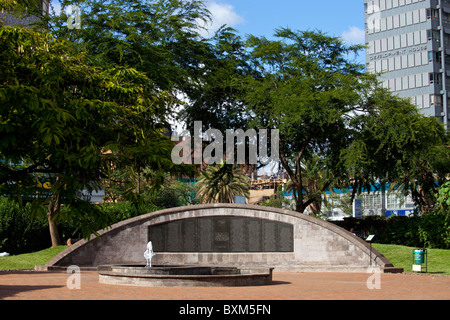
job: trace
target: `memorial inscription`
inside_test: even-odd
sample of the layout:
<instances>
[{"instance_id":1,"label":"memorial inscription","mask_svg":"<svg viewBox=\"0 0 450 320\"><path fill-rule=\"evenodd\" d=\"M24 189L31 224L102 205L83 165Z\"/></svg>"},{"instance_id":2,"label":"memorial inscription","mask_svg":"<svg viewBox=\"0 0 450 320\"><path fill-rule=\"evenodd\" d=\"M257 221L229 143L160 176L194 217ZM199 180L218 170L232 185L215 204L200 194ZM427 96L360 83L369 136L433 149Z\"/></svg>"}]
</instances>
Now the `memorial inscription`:
<instances>
[{"instance_id":1,"label":"memorial inscription","mask_svg":"<svg viewBox=\"0 0 450 320\"><path fill-rule=\"evenodd\" d=\"M153 241L154 252L220 252L224 253L257 252L293 252L293 225L280 222L260 219L243 217L207 217L205 218L194 218L171 222L157 225L149 226L148 231L148 237Z\"/></svg>"}]
</instances>

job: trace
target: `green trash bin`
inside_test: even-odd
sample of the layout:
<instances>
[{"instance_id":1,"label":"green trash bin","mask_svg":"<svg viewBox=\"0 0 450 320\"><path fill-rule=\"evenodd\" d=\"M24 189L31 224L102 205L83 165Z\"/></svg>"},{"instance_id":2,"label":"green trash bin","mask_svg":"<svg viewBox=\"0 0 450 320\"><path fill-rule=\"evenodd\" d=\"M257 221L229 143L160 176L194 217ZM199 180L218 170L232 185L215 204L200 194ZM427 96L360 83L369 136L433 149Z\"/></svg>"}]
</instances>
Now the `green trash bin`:
<instances>
[{"instance_id":1,"label":"green trash bin","mask_svg":"<svg viewBox=\"0 0 450 320\"><path fill-rule=\"evenodd\" d=\"M425 250L423 249L415 249L413 253L414 259L414 264L420 265L425 263Z\"/></svg>"}]
</instances>

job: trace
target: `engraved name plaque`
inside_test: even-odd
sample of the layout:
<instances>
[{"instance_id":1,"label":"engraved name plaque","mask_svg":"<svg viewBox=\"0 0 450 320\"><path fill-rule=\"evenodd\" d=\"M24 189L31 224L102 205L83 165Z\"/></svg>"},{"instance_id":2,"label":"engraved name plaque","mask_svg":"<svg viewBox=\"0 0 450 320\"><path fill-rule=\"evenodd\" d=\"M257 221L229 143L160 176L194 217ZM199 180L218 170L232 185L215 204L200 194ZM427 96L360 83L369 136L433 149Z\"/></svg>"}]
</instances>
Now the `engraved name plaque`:
<instances>
[{"instance_id":1,"label":"engraved name plaque","mask_svg":"<svg viewBox=\"0 0 450 320\"><path fill-rule=\"evenodd\" d=\"M183 253L196 252L211 252L232 253L255 252L293 252L293 225L280 222L254 218L240 217L206 217L204 218L194 218L170 222L157 225L149 226L148 231L148 237L153 243L153 248L155 252L179 252Z\"/></svg>"}]
</instances>

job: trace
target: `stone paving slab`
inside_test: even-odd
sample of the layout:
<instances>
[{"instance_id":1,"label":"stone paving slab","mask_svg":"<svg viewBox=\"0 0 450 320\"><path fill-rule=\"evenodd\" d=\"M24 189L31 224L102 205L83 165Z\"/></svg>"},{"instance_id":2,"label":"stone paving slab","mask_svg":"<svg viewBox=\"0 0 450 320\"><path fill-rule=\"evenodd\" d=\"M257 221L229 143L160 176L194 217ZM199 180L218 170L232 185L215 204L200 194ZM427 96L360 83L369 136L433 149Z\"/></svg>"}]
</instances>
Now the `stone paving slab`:
<instances>
[{"instance_id":1,"label":"stone paving slab","mask_svg":"<svg viewBox=\"0 0 450 320\"><path fill-rule=\"evenodd\" d=\"M370 290L367 285L367 281L373 274L355 273L291 273L273 272L273 285L248 287L201 287L189 288L183 287L157 288L118 286L103 284L99 283L97 271L81 271L80 278L81 289L68 289L67 284L68 278L72 275L64 272L13 271L11 272L0 272L0 300L189 300L193 301L210 300L377 300L450 300L450 277L434 275L396 274L380 274L380 289Z\"/></svg>"}]
</instances>

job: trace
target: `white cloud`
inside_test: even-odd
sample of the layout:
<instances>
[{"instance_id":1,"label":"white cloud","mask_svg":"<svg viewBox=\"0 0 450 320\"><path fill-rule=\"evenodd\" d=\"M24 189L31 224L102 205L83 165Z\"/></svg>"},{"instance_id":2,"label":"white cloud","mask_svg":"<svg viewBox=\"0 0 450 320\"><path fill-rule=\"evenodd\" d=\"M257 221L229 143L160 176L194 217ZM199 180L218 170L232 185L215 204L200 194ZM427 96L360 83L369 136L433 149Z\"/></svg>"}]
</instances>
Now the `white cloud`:
<instances>
[{"instance_id":1,"label":"white cloud","mask_svg":"<svg viewBox=\"0 0 450 320\"><path fill-rule=\"evenodd\" d=\"M345 42L352 44L364 44L365 42L365 31L355 26L350 26L348 30L343 32L342 34L342 38L343 38Z\"/></svg>"},{"instance_id":2,"label":"white cloud","mask_svg":"<svg viewBox=\"0 0 450 320\"><path fill-rule=\"evenodd\" d=\"M220 28L224 24L231 27L234 27L244 22L244 18L239 15L235 10L235 9L232 5L224 3L218 3L214 1L208 1L207 6L208 9L211 13L212 21L205 25L204 24L200 24L208 29L202 35L207 36L209 31L209 35L211 35Z\"/></svg>"}]
</instances>

